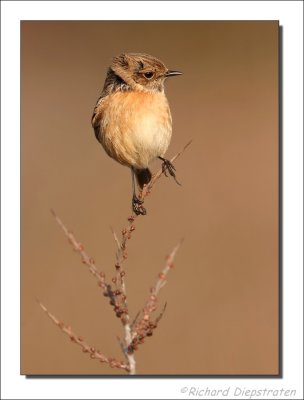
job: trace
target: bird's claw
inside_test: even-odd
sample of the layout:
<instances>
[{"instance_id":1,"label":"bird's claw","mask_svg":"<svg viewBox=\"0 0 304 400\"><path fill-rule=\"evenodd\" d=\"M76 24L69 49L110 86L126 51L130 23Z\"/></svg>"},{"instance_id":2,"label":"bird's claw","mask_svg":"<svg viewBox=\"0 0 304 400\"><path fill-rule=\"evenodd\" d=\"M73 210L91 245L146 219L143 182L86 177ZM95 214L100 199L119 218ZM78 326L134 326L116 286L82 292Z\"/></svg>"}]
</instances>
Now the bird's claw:
<instances>
[{"instance_id":1,"label":"bird's claw","mask_svg":"<svg viewBox=\"0 0 304 400\"><path fill-rule=\"evenodd\" d=\"M141 200L136 196L134 195L132 199L132 208L135 214L138 215L146 215L147 213L146 209L142 206L143 202L143 200Z\"/></svg>"},{"instance_id":2,"label":"bird's claw","mask_svg":"<svg viewBox=\"0 0 304 400\"><path fill-rule=\"evenodd\" d=\"M170 176L172 176L177 184L181 186L181 185L176 178L176 174L175 173L176 169L173 164L172 164L170 160L165 159L161 158L162 162L163 160L162 167L162 171L166 177L168 177L167 172L168 172Z\"/></svg>"}]
</instances>

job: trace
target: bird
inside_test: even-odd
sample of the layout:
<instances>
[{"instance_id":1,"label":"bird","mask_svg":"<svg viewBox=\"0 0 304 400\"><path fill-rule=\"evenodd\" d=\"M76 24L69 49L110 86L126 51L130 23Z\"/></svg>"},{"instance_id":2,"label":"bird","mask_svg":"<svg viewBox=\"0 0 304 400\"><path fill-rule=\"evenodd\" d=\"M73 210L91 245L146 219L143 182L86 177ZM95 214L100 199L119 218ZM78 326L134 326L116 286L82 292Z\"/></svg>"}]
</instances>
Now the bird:
<instances>
[{"instance_id":1,"label":"bird","mask_svg":"<svg viewBox=\"0 0 304 400\"><path fill-rule=\"evenodd\" d=\"M162 170L167 177L167 172L179 183L176 178L175 168L171 162L164 157L170 143L172 134L172 119L169 104L165 92L165 82L167 78L179 75L183 72L168 69L162 61L155 57L144 53L123 53L114 57L108 69L102 91L95 105L91 121L95 136L109 156L121 164L130 168L132 177L132 210L137 215L144 215L148 212L143 206L143 202L136 194L135 179L140 190L152 180L152 174L148 165L157 158L162 161Z\"/></svg>"}]
</instances>

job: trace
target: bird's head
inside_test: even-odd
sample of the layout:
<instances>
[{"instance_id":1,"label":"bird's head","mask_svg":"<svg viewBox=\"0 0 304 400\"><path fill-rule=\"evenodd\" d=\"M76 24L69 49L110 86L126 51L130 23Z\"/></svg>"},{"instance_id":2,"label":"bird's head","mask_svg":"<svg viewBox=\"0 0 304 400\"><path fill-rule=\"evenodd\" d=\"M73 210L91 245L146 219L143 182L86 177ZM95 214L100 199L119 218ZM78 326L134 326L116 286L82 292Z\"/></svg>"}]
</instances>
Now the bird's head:
<instances>
[{"instance_id":1,"label":"bird's head","mask_svg":"<svg viewBox=\"0 0 304 400\"><path fill-rule=\"evenodd\" d=\"M181 75L181 72L177 71L168 70L162 61L150 55L139 53L125 53L113 58L108 74L114 74L117 78L117 79L122 81L132 90L154 92L164 92L164 83L167 78L172 76Z\"/></svg>"}]
</instances>

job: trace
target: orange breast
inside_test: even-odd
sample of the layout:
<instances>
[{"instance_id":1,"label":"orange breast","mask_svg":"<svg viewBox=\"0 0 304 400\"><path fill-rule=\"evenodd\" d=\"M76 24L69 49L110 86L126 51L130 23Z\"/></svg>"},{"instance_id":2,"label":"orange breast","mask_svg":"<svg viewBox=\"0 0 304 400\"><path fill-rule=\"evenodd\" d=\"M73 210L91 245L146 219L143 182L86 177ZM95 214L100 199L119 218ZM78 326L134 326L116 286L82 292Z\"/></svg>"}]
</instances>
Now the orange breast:
<instances>
[{"instance_id":1,"label":"orange breast","mask_svg":"<svg viewBox=\"0 0 304 400\"><path fill-rule=\"evenodd\" d=\"M129 92L118 92L108 96L102 103L101 111L101 142L108 154L119 162L125 165L141 167L146 167L156 156L163 156L167 149L171 138L172 124L170 111L166 97L163 93Z\"/></svg>"}]
</instances>

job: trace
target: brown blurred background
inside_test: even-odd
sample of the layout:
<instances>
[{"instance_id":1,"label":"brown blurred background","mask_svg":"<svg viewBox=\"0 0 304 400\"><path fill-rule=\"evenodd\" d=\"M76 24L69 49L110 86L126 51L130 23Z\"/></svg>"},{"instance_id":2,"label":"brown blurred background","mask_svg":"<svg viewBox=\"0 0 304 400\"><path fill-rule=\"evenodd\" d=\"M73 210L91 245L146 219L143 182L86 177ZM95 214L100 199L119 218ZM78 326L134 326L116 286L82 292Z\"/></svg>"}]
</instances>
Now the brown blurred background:
<instances>
[{"instance_id":1,"label":"brown blurred background","mask_svg":"<svg viewBox=\"0 0 304 400\"><path fill-rule=\"evenodd\" d=\"M193 143L176 163L178 179L183 183L181 188L172 179L161 178L146 203L149 215L140 218L129 246L127 266L127 288L132 316L143 306L152 283L164 264L164 258L181 238L185 238L166 286L160 295L159 306L168 301L167 310L154 334L136 353L139 374L278 374L278 22L104 22L25 22L21 24L22 131L22 259L21 374L124 374L85 356L43 313L35 301L36 296L58 317L105 354L123 359L115 336L122 335L122 327L92 278L70 246L48 211L52 206L107 274L113 276L115 246L110 227L119 232L130 213L131 186L130 171L111 160L96 140L90 122L93 108L102 88L107 68L113 56L123 52L146 52L163 60L169 69L183 70L183 76L168 80L166 87L173 117L173 138L167 156L171 157L193 138ZM151 169L157 170L161 164L155 162Z\"/></svg>"}]
</instances>

